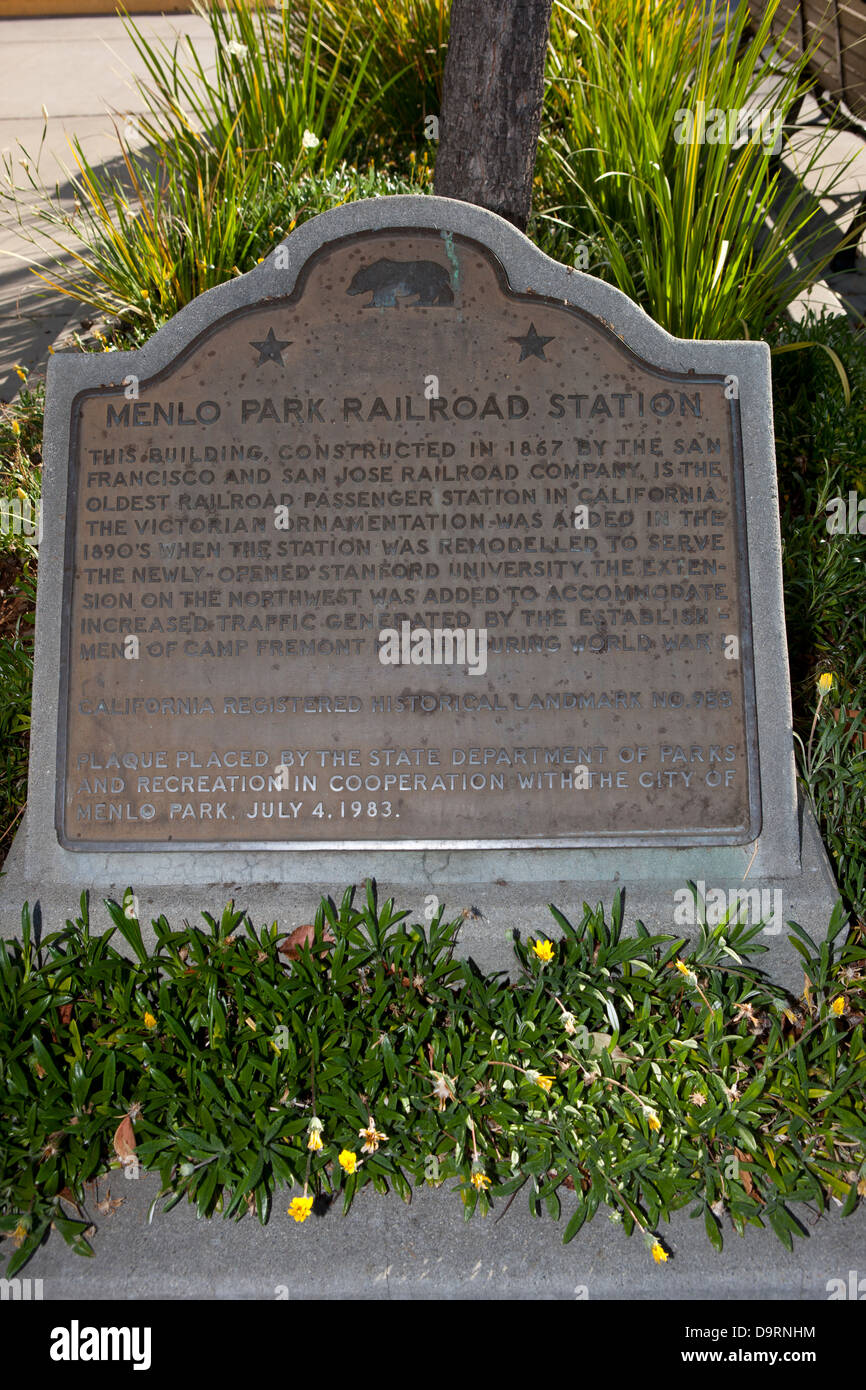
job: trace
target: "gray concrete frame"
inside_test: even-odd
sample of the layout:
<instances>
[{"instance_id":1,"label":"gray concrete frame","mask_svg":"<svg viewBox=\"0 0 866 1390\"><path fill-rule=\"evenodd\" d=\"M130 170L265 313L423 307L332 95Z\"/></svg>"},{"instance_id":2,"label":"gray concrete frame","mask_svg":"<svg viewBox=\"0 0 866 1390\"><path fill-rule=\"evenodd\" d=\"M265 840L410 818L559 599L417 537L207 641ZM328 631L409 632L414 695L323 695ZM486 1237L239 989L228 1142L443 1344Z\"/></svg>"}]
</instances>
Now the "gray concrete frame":
<instances>
[{"instance_id":1,"label":"gray concrete frame","mask_svg":"<svg viewBox=\"0 0 866 1390\"><path fill-rule=\"evenodd\" d=\"M44 451L44 533L40 553L32 744L24 868L26 879L92 886L113 879L183 884L234 881L289 881L393 873L395 853L400 856L400 876L415 881L428 848L388 849L386 861L373 847L305 851L253 850L201 846L193 853L177 850L70 852L60 847L54 825L63 607L62 600L72 404L79 390L118 383L130 372L144 379L164 369L192 338L233 310L290 293L306 260L328 242L357 232L393 228L430 228L474 238L490 248L506 272L513 293L543 295L594 315L639 357L666 371L737 377L744 473L763 825L756 843L737 846L702 845L691 848L610 847L583 849L456 849L462 869L479 880L501 876L526 882L576 876L598 880L629 879L742 878L750 862L753 878L797 875L801 864L781 575L781 551L772 422L769 348L761 342L684 341L671 337L621 292L590 276L550 260L508 222L480 208L454 200L406 196L360 201L326 212L298 228L284 243L278 267L276 250L248 275L211 290L189 305L137 352L97 355L55 354L49 366Z\"/></svg>"}]
</instances>

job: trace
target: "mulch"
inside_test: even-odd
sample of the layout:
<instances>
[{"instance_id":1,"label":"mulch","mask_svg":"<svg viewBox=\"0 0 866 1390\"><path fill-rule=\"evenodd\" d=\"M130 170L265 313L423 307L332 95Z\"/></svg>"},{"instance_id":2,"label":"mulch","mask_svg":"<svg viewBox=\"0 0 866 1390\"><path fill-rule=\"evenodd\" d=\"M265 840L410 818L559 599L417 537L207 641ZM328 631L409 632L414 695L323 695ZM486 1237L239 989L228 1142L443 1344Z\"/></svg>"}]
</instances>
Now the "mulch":
<instances>
[{"instance_id":1,"label":"mulch","mask_svg":"<svg viewBox=\"0 0 866 1390\"><path fill-rule=\"evenodd\" d=\"M13 638L22 615L27 614L30 604L29 600L19 587L19 581L25 574L25 563L15 555L0 555L0 638ZM32 561L26 567L32 573Z\"/></svg>"}]
</instances>

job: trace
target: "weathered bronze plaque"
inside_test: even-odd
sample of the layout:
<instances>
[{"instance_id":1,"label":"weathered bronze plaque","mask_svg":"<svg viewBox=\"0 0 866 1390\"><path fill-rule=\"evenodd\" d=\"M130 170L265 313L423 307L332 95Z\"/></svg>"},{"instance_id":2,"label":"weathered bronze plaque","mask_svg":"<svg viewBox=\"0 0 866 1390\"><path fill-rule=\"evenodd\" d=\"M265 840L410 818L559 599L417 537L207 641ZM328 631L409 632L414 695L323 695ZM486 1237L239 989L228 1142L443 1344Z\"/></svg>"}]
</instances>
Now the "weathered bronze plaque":
<instances>
[{"instance_id":1,"label":"weathered bronze plaque","mask_svg":"<svg viewBox=\"0 0 866 1390\"><path fill-rule=\"evenodd\" d=\"M725 377L663 371L630 352L611 326L552 299L514 293L489 249L465 237L415 230L362 233L329 243L308 262L292 294L231 313L196 336L158 377L80 392L74 403L57 817L60 841L68 848L611 845L749 842L760 828L739 404Z\"/></svg>"}]
</instances>

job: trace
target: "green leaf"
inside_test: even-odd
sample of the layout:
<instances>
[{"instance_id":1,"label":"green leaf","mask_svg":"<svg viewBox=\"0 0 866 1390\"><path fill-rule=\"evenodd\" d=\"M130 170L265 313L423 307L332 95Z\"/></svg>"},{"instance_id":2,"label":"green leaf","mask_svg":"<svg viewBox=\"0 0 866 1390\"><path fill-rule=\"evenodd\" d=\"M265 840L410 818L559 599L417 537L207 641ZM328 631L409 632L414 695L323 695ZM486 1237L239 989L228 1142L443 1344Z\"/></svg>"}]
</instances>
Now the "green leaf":
<instances>
[{"instance_id":1,"label":"green leaf","mask_svg":"<svg viewBox=\"0 0 866 1390\"><path fill-rule=\"evenodd\" d=\"M57 1068L48 1050L36 1034L32 1034L31 1039L33 1050L39 1063L52 1080L65 1090L67 1083Z\"/></svg>"},{"instance_id":2,"label":"green leaf","mask_svg":"<svg viewBox=\"0 0 866 1390\"><path fill-rule=\"evenodd\" d=\"M846 407L851 405L851 390L849 380L843 364L835 350L825 343L814 340L791 343L777 344L770 349L773 356L780 354L810 348L817 348L825 352L833 364L839 377L841 384Z\"/></svg>"},{"instance_id":3,"label":"green leaf","mask_svg":"<svg viewBox=\"0 0 866 1390\"><path fill-rule=\"evenodd\" d=\"M148 960L148 954L144 945L140 926L136 918L127 918L122 905L110 899L104 899L104 904L117 928L128 943L133 949L140 963L145 964ZM128 889L128 894L133 891Z\"/></svg>"},{"instance_id":4,"label":"green leaf","mask_svg":"<svg viewBox=\"0 0 866 1390\"><path fill-rule=\"evenodd\" d=\"M707 1235L713 1247L717 1252L721 1252L723 1247L723 1238L720 1224L717 1219L707 1206L704 1213L705 1227Z\"/></svg>"},{"instance_id":5,"label":"green leaf","mask_svg":"<svg viewBox=\"0 0 866 1390\"><path fill-rule=\"evenodd\" d=\"M18 1250L13 1253L7 1264L6 1277L11 1278L22 1268L39 1247L48 1223L44 1223L37 1231L24 1240Z\"/></svg>"},{"instance_id":6,"label":"green leaf","mask_svg":"<svg viewBox=\"0 0 866 1390\"><path fill-rule=\"evenodd\" d=\"M548 1212L554 1220L559 1220L561 1213L561 1204L556 1190L547 1192L544 1199Z\"/></svg>"},{"instance_id":7,"label":"green leaf","mask_svg":"<svg viewBox=\"0 0 866 1390\"><path fill-rule=\"evenodd\" d=\"M793 1244L792 1233L785 1221L782 1209L775 1208L768 1210L766 1214L774 1231L779 1239L789 1251L793 1250Z\"/></svg>"},{"instance_id":8,"label":"green leaf","mask_svg":"<svg viewBox=\"0 0 866 1390\"><path fill-rule=\"evenodd\" d=\"M587 1217L587 1207L581 1198L577 1208L566 1225L562 1240L564 1244L568 1244L579 1232Z\"/></svg>"}]
</instances>

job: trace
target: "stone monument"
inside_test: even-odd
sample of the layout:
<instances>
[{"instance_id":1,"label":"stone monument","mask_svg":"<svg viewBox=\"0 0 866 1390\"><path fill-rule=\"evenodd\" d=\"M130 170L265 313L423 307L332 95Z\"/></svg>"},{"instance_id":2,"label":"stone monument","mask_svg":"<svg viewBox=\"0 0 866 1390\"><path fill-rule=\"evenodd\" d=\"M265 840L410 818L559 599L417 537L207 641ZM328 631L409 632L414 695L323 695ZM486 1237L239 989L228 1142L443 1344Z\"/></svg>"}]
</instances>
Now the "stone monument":
<instances>
[{"instance_id":1,"label":"stone monument","mask_svg":"<svg viewBox=\"0 0 866 1390\"><path fill-rule=\"evenodd\" d=\"M23 899L38 900L48 926L72 913L82 888L96 901L134 887L142 918L217 909L229 895L256 915L304 920L319 897L370 876L417 911L430 896L481 911L471 930L481 953L509 927L545 929L545 902L572 913L625 887L629 909L657 928L674 930L674 891L687 883L782 893L783 914L823 930L837 893L813 820L798 809L784 622L768 349L764 343L677 341L610 285L548 259L503 219L464 202L428 197L394 197L348 204L305 223L251 273L200 296L135 353L55 354L48 375L29 804L3 883L3 931L16 931ZM766 944L785 935L778 912Z\"/></svg>"}]
</instances>

